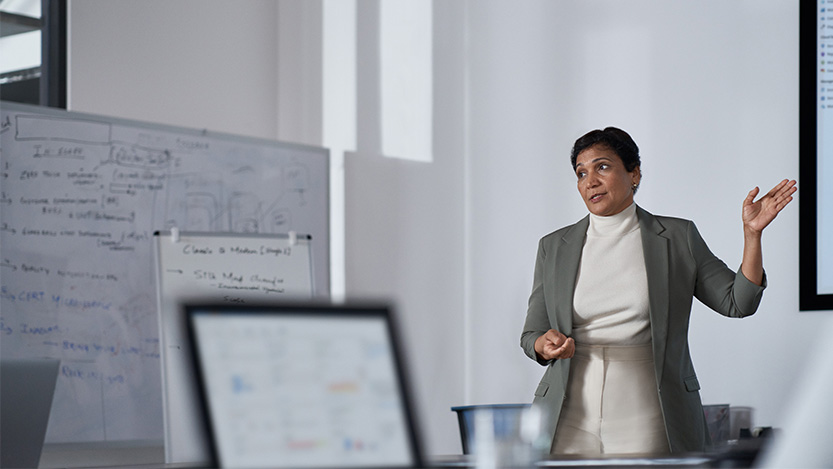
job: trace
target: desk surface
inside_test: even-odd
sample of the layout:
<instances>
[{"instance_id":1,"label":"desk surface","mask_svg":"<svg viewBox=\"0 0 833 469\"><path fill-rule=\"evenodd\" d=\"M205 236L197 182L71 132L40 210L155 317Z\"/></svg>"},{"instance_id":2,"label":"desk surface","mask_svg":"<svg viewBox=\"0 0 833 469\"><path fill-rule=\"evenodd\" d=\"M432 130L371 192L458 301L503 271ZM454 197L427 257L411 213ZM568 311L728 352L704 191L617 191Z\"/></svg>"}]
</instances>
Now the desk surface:
<instances>
[{"instance_id":1,"label":"desk surface","mask_svg":"<svg viewBox=\"0 0 833 469\"><path fill-rule=\"evenodd\" d=\"M530 465L535 468L604 467L652 468L712 468L751 467L761 447L769 439L755 438L748 440L740 440L731 445L720 448L713 452L661 457L654 457L634 455L609 455L585 457L573 456L554 456ZM126 445L116 446L110 445L106 448L71 445L47 445L41 458L40 469L98 468L131 469L205 469L203 465L185 463L165 464L163 447L156 445ZM478 465L474 455L428 456L429 468L473 468ZM126 466L123 461L131 461Z\"/></svg>"}]
</instances>

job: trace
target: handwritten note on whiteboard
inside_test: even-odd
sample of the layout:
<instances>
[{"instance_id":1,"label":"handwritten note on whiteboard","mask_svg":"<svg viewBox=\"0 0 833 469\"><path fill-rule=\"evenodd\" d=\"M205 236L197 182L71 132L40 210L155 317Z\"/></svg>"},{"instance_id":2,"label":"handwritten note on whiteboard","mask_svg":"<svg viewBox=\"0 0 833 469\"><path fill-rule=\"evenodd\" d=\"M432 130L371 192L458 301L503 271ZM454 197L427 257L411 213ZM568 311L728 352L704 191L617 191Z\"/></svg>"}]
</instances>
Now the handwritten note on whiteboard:
<instances>
[{"instance_id":1,"label":"handwritten note on whiteboard","mask_svg":"<svg viewBox=\"0 0 833 469\"><path fill-rule=\"evenodd\" d=\"M262 235L227 233L204 233L188 232L180 233L176 239L168 232L156 234L158 260L159 292L163 299L176 300L193 296L212 301L245 302L246 298L262 300L296 297L310 298L313 293L313 283L311 259L311 239L308 235L296 236L294 240L288 235Z\"/></svg>"},{"instance_id":2,"label":"handwritten note on whiteboard","mask_svg":"<svg viewBox=\"0 0 833 469\"><path fill-rule=\"evenodd\" d=\"M172 233L156 233L157 269L162 355L166 463L210 462L205 425L201 418L196 376L193 369L181 305L189 301L241 303L305 299L310 299L314 292L311 267L311 238L307 235L278 235L274 236L207 233Z\"/></svg>"}]
</instances>

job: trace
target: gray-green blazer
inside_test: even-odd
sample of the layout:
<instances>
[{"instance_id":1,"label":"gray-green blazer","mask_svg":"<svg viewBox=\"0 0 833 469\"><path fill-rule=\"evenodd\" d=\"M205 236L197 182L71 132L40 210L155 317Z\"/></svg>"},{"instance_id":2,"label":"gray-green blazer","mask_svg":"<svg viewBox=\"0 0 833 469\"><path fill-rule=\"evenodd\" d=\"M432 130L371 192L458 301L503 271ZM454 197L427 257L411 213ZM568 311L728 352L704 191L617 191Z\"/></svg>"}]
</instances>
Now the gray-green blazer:
<instances>
[{"instance_id":1,"label":"gray-green blazer","mask_svg":"<svg viewBox=\"0 0 833 469\"><path fill-rule=\"evenodd\" d=\"M766 285L758 286L746 279L740 271L732 271L708 249L693 222L676 218L654 216L637 206L637 215L640 225L648 282L651 331L656 377L669 445L672 452L703 451L709 440L699 393L700 386L689 354L688 331L692 301L694 297L718 313L732 317L744 317L755 313ZM590 216L575 224L556 231L542 238L539 243L532 290L520 343L526 354L547 368L535 392L534 403L539 404L548 414L547 431L554 436L568 381L570 365L570 359L538 361L534 348L534 341L549 329L555 329L570 337L572 331L573 295L579 263Z\"/></svg>"}]
</instances>

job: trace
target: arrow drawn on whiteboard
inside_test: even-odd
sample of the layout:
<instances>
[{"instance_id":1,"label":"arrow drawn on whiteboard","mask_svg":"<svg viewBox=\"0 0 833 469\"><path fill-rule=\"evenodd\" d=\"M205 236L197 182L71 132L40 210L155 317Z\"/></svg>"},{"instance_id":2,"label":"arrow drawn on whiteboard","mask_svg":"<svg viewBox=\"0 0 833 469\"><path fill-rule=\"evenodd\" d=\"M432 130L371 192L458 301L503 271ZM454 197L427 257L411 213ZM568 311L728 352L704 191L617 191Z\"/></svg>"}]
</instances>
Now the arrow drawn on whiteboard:
<instances>
[{"instance_id":1,"label":"arrow drawn on whiteboard","mask_svg":"<svg viewBox=\"0 0 833 469\"><path fill-rule=\"evenodd\" d=\"M183 270L179 269L167 269L166 272L182 274L183 272Z\"/></svg>"}]
</instances>

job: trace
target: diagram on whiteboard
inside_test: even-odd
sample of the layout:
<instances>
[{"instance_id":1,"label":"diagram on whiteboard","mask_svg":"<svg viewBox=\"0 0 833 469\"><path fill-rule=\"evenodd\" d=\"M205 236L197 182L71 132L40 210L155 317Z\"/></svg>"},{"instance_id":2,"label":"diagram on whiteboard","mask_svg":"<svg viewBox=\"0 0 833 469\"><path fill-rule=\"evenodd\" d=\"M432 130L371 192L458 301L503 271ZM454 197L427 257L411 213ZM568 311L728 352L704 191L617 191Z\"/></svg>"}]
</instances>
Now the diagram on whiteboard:
<instances>
[{"instance_id":1,"label":"diagram on whiteboard","mask_svg":"<svg viewBox=\"0 0 833 469\"><path fill-rule=\"evenodd\" d=\"M0 306L0 352L4 358L49 356L61 359L60 375L46 441L60 442L162 439L160 353L152 239L154 231L175 228L193 231L277 234L292 231L308 233L315 239L313 273L318 295L329 290L328 157L324 149L242 138L4 103L0 120L0 207Z\"/></svg>"},{"instance_id":2,"label":"diagram on whiteboard","mask_svg":"<svg viewBox=\"0 0 833 469\"><path fill-rule=\"evenodd\" d=\"M167 180L165 199L167 201L162 219L162 226L166 228L176 228L192 231L220 231L224 229L242 233L286 233L294 230L292 223L292 205L281 205L282 200L291 198L284 196L285 192L276 187L265 194L259 194L251 191L229 190L227 186L228 175L198 173L170 175ZM246 177L237 172L236 177ZM256 175L247 174L249 178Z\"/></svg>"}]
</instances>

